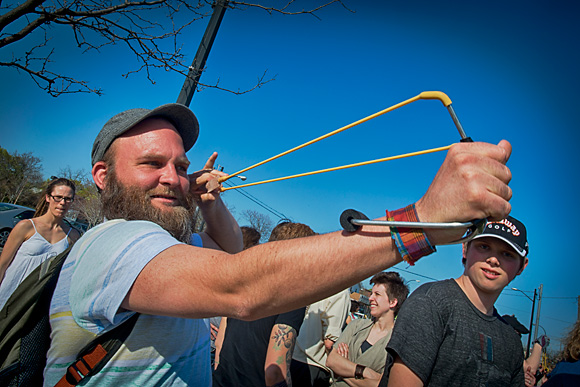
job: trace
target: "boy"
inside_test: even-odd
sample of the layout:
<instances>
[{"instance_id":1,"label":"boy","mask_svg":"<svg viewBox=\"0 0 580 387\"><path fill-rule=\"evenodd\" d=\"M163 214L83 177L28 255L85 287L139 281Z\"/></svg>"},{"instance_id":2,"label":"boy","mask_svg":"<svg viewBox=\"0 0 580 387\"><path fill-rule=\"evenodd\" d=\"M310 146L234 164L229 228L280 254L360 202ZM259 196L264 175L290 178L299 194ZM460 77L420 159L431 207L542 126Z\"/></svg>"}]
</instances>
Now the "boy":
<instances>
[{"instance_id":1,"label":"boy","mask_svg":"<svg viewBox=\"0 0 580 387\"><path fill-rule=\"evenodd\" d=\"M446 280L423 285L410 296L399 313L392 337L387 347L394 360L388 379L388 386L471 386L490 385L497 386L524 385L523 354L519 338L511 326L504 321L494 308L494 304L501 292L528 265L528 245L525 226L517 220L509 216L501 221L488 223L483 232L463 247L464 273L459 278ZM387 377L383 377L380 385L386 385Z\"/></svg>"}]
</instances>

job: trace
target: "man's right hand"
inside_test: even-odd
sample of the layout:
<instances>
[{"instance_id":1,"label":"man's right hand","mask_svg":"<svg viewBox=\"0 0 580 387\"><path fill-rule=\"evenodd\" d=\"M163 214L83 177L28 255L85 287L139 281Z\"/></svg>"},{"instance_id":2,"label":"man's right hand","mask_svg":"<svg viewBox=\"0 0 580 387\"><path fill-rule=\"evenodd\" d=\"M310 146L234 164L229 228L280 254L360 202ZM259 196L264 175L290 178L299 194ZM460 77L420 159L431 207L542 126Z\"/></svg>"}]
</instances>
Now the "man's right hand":
<instances>
[{"instance_id":1,"label":"man's right hand","mask_svg":"<svg viewBox=\"0 0 580 387\"><path fill-rule=\"evenodd\" d=\"M458 143L451 147L444 162L438 172L425 195L416 204L416 208L420 221L427 222L465 222L477 219L487 218L497 220L505 218L511 211L510 200L513 193L508 185L511 179L511 173L506 164L511 154L511 144L503 139L498 145L478 142L474 143ZM456 240L462 236L462 231L438 230L426 230L430 241L435 245L449 242Z\"/></svg>"}]
</instances>

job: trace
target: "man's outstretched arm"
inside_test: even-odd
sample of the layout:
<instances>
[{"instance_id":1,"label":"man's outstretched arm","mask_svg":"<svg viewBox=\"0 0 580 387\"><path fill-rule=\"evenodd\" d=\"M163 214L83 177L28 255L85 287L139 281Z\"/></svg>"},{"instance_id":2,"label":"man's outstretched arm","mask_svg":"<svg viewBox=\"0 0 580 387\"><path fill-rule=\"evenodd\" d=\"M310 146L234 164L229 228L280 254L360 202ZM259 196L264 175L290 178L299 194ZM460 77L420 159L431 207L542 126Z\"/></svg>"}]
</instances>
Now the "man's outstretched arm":
<instances>
[{"instance_id":1,"label":"man's outstretched arm","mask_svg":"<svg viewBox=\"0 0 580 387\"><path fill-rule=\"evenodd\" d=\"M219 251L183 245L176 245L160 253L142 270L122 304L125 309L151 314L195 318L218 316L228 316L244 319L254 319L295 309L325 298L396 264L402 259L390 236L388 228L377 226L364 226L353 233L342 231L294 240L271 242L231 255ZM420 220L427 222L460 222L484 218L501 219L509 214L512 191L508 186L512 174L505 165L511 153L511 145L506 140L497 145L482 143L460 143L452 147L425 195L415 205ZM436 245L456 240L463 232L434 230L426 232L431 242ZM292 286L280 286L282 281Z\"/></svg>"}]
</instances>

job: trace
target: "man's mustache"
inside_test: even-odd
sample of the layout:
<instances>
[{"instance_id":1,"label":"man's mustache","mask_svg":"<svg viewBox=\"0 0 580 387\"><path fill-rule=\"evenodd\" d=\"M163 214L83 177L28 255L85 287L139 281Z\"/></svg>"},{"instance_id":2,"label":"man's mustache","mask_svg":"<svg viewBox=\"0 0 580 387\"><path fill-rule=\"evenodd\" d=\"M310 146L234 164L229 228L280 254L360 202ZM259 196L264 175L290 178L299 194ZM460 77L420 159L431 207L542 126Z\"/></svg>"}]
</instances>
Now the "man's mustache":
<instances>
[{"instance_id":1,"label":"man's mustache","mask_svg":"<svg viewBox=\"0 0 580 387\"><path fill-rule=\"evenodd\" d=\"M189 202L185 196L180 192L170 188L164 188L162 189L154 189L147 192L147 197L150 199L157 196L164 196L173 198L177 199L180 205L186 207Z\"/></svg>"}]
</instances>

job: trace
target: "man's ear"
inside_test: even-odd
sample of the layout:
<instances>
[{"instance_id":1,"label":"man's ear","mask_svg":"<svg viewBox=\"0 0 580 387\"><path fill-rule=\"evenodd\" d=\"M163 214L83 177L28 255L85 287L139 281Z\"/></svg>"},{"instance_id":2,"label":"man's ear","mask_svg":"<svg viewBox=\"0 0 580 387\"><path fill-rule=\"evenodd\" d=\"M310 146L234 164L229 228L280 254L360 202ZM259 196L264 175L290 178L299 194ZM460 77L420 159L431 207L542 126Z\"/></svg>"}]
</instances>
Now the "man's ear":
<instances>
[{"instance_id":1,"label":"man's ear","mask_svg":"<svg viewBox=\"0 0 580 387\"><path fill-rule=\"evenodd\" d=\"M92 169L92 173L93 179L95 183L100 190L103 190L105 186L105 180L107 173L107 166L105 162L104 161L100 161L96 163L95 164Z\"/></svg>"},{"instance_id":2,"label":"man's ear","mask_svg":"<svg viewBox=\"0 0 580 387\"><path fill-rule=\"evenodd\" d=\"M395 308L398 303L398 301L395 297L395 299L390 299L390 304L389 302L390 309L391 309Z\"/></svg>"},{"instance_id":3,"label":"man's ear","mask_svg":"<svg viewBox=\"0 0 580 387\"><path fill-rule=\"evenodd\" d=\"M516 275L516 276L521 274L523 271L527 266L529 261L527 257L525 259L524 257L524 262L521 268Z\"/></svg>"}]
</instances>

